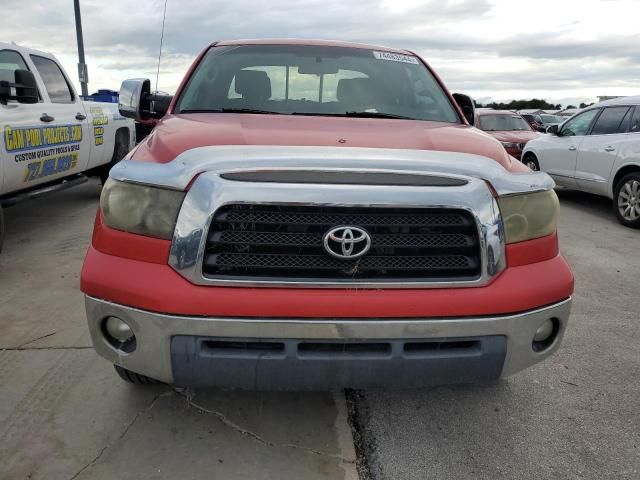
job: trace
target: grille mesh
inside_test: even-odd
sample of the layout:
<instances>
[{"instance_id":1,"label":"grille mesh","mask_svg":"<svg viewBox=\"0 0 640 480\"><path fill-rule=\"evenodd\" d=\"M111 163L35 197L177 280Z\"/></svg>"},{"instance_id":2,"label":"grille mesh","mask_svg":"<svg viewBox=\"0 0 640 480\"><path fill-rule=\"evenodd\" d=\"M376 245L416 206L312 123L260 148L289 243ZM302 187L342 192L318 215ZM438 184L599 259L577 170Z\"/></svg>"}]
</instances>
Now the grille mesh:
<instances>
[{"instance_id":1,"label":"grille mesh","mask_svg":"<svg viewBox=\"0 0 640 480\"><path fill-rule=\"evenodd\" d=\"M443 279L452 280L467 280L478 277L480 273L479 245L476 226L471 215L467 211L448 209L375 208L257 205L228 205L218 210L214 216L208 236L203 266L203 274L209 278L254 280L389 281L415 280L431 281ZM371 250L359 259L344 260L335 258L326 253L323 246L324 235L331 228L345 225L364 228L371 235Z\"/></svg>"}]
</instances>

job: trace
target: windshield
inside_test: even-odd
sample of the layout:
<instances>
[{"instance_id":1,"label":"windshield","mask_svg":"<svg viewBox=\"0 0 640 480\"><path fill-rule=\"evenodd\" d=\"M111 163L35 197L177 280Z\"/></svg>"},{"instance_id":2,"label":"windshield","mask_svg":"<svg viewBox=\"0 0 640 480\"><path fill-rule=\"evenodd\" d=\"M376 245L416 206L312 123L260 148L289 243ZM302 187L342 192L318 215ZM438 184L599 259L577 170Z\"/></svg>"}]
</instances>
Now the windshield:
<instances>
[{"instance_id":1,"label":"windshield","mask_svg":"<svg viewBox=\"0 0 640 480\"><path fill-rule=\"evenodd\" d=\"M561 117L553 115L541 115L541 117L544 123L560 123L564 120Z\"/></svg>"},{"instance_id":2,"label":"windshield","mask_svg":"<svg viewBox=\"0 0 640 480\"><path fill-rule=\"evenodd\" d=\"M491 115L484 115L479 117L479 125L482 130L487 131L502 131L525 130L531 130L529 125L521 116L508 114L500 115L493 114Z\"/></svg>"},{"instance_id":3,"label":"windshield","mask_svg":"<svg viewBox=\"0 0 640 480\"><path fill-rule=\"evenodd\" d=\"M460 123L460 119L445 93L426 67L415 56L391 54L368 49L298 45L248 45L240 46L213 47L206 54L194 72L176 104L175 113L208 112L265 113L309 115L383 117Z\"/></svg>"}]
</instances>

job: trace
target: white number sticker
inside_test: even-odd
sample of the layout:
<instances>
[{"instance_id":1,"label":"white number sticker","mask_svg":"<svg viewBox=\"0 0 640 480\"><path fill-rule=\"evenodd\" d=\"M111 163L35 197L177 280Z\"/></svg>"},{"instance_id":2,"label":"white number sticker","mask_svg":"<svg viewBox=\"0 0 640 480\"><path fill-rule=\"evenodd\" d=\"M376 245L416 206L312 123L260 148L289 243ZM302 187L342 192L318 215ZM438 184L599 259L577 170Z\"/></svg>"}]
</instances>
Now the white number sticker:
<instances>
[{"instance_id":1,"label":"white number sticker","mask_svg":"<svg viewBox=\"0 0 640 480\"><path fill-rule=\"evenodd\" d=\"M407 55L398 54L389 52L373 51L374 57L379 60L383 60L414 64L418 64L419 63L417 58L413 56Z\"/></svg>"}]
</instances>

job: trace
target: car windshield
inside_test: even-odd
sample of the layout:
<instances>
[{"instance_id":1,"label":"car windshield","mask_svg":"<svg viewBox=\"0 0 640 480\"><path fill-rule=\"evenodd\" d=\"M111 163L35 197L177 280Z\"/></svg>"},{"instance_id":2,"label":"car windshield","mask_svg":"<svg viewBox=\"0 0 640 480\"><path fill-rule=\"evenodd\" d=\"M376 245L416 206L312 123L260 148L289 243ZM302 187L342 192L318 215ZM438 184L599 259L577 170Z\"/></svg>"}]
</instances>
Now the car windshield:
<instances>
[{"instance_id":1,"label":"car windshield","mask_svg":"<svg viewBox=\"0 0 640 480\"><path fill-rule=\"evenodd\" d=\"M483 115L479 117L479 125L482 130L487 131L498 131L531 130L529 125L521 116L517 115L503 114L505 115L493 114L488 115Z\"/></svg>"},{"instance_id":2,"label":"car windshield","mask_svg":"<svg viewBox=\"0 0 640 480\"><path fill-rule=\"evenodd\" d=\"M564 120L561 117L553 115L541 115L542 120L546 123L550 123L554 124L556 123L560 123Z\"/></svg>"},{"instance_id":3,"label":"car windshield","mask_svg":"<svg viewBox=\"0 0 640 480\"><path fill-rule=\"evenodd\" d=\"M395 118L460 123L460 119L449 98L424 64L415 56L394 54L368 49L303 45L245 45L213 47L205 54L176 103L175 113L211 112L368 117Z\"/></svg>"}]
</instances>

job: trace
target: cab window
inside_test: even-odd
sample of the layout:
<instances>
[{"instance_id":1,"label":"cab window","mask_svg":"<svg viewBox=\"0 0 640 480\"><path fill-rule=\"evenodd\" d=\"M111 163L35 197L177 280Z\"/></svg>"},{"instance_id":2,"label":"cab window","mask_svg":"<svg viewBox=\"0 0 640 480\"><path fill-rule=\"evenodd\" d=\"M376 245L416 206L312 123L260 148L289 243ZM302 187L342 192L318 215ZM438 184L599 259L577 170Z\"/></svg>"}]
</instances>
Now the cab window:
<instances>
[{"instance_id":1,"label":"cab window","mask_svg":"<svg viewBox=\"0 0 640 480\"><path fill-rule=\"evenodd\" d=\"M0 50L0 81L5 81L11 83L15 83L15 70L30 70L23 58L18 52L11 50ZM12 95L16 93L13 91Z\"/></svg>"},{"instance_id":2,"label":"cab window","mask_svg":"<svg viewBox=\"0 0 640 480\"><path fill-rule=\"evenodd\" d=\"M71 88L60 68L55 61L41 56L31 55L31 58L43 81L51 102L54 103L64 103L62 104L74 103L75 97Z\"/></svg>"},{"instance_id":3,"label":"cab window","mask_svg":"<svg viewBox=\"0 0 640 480\"><path fill-rule=\"evenodd\" d=\"M625 106L623 107L610 107L604 109L596 121L592 130L591 135L600 135L622 133L626 132L628 121L628 114L630 110L630 107Z\"/></svg>"},{"instance_id":4,"label":"cab window","mask_svg":"<svg viewBox=\"0 0 640 480\"><path fill-rule=\"evenodd\" d=\"M560 132L560 136L582 136L586 135L593 120L598 113L600 109L592 109L577 115L573 118L565 123Z\"/></svg>"}]
</instances>

